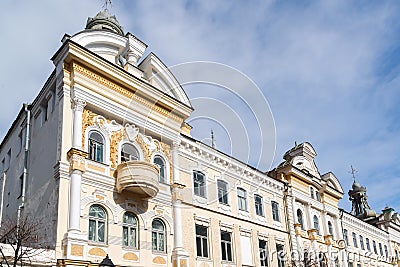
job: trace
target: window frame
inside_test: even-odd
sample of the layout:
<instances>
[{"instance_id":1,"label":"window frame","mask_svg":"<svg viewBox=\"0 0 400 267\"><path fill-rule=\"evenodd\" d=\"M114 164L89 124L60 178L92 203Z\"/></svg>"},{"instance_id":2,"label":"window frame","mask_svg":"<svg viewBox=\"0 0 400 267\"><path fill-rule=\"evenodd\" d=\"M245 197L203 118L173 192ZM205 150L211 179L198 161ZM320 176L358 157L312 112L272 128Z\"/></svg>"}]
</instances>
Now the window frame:
<instances>
[{"instance_id":1,"label":"window frame","mask_svg":"<svg viewBox=\"0 0 400 267\"><path fill-rule=\"evenodd\" d=\"M354 232L352 232L353 246L356 248L358 248L357 237L356 233Z\"/></svg>"},{"instance_id":2,"label":"window frame","mask_svg":"<svg viewBox=\"0 0 400 267\"><path fill-rule=\"evenodd\" d=\"M88 230L88 241L97 243L106 244L107 242L107 238L108 232L107 234L108 226L108 215L106 210L102 205L96 204L94 204L89 207L88 217L89 219ZM91 213L92 208L96 208L95 207L100 209L104 214L104 218L99 217L90 215ZM98 224L103 223L104 227L103 236L103 241L99 240L99 236L100 236L99 232L100 228ZM94 236L91 240L91 233L90 229L91 225L91 222L94 222L95 225L94 230Z\"/></svg>"},{"instance_id":3,"label":"window frame","mask_svg":"<svg viewBox=\"0 0 400 267\"><path fill-rule=\"evenodd\" d=\"M264 203L262 195L256 194L254 196L255 213L258 216L264 217L265 216L264 207ZM259 201L256 200L259 199Z\"/></svg>"},{"instance_id":4,"label":"window frame","mask_svg":"<svg viewBox=\"0 0 400 267\"><path fill-rule=\"evenodd\" d=\"M272 199L271 204L272 216L273 220L277 222L281 222L279 207L279 203L277 201L273 200Z\"/></svg>"},{"instance_id":5,"label":"window frame","mask_svg":"<svg viewBox=\"0 0 400 267\"><path fill-rule=\"evenodd\" d=\"M297 223L301 225L301 229L303 230L305 229L304 224L304 222L303 213L301 209L297 209L296 214L297 219Z\"/></svg>"},{"instance_id":6,"label":"window frame","mask_svg":"<svg viewBox=\"0 0 400 267\"><path fill-rule=\"evenodd\" d=\"M193 187L194 195L199 196L197 197L207 198L206 182L207 180L205 173L202 172L198 170L193 170L192 174L193 182ZM197 179L199 175L203 177L203 181L196 181L196 177Z\"/></svg>"},{"instance_id":7,"label":"window frame","mask_svg":"<svg viewBox=\"0 0 400 267\"><path fill-rule=\"evenodd\" d=\"M260 266L263 267L267 267L269 266L268 257L268 242L266 241L267 240L259 239L258 245L260 261ZM265 246L262 246L261 243L265 243Z\"/></svg>"},{"instance_id":8,"label":"window frame","mask_svg":"<svg viewBox=\"0 0 400 267\"><path fill-rule=\"evenodd\" d=\"M100 131L93 129L88 132L87 144L88 148L88 159L95 162L104 164L106 160L106 138ZM100 136L102 140L102 143L97 140L94 140L91 136L93 135L91 134L96 134ZM98 155L99 151L98 152L99 146L101 149L101 153L102 154ZM101 156L101 160L99 160L98 156Z\"/></svg>"},{"instance_id":9,"label":"window frame","mask_svg":"<svg viewBox=\"0 0 400 267\"><path fill-rule=\"evenodd\" d=\"M364 249L365 251L364 240L362 235L359 235L359 239L360 247L363 251Z\"/></svg>"},{"instance_id":10,"label":"window frame","mask_svg":"<svg viewBox=\"0 0 400 267\"><path fill-rule=\"evenodd\" d=\"M284 258L282 259L279 254L283 254L285 253L284 246L283 244L277 243L276 244L276 253L277 251L276 256L277 254L278 267L285 267L285 260Z\"/></svg>"},{"instance_id":11,"label":"window frame","mask_svg":"<svg viewBox=\"0 0 400 267\"><path fill-rule=\"evenodd\" d=\"M320 228L319 219L317 215L314 215L313 218L313 226L315 230L316 230L318 235L320 235Z\"/></svg>"},{"instance_id":12,"label":"window frame","mask_svg":"<svg viewBox=\"0 0 400 267\"><path fill-rule=\"evenodd\" d=\"M232 236L232 232L223 230L220 230L221 248L221 258L223 262L233 262L234 257L233 256L233 251ZM224 240L223 238L223 234L227 234L229 236L229 240ZM225 250L225 255L224 253Z\"/></svg>"},{"instance_id":13,"label":"window frame","mask_svg":"<svg viewBox=\"0 0 400 267\"><path fill-rule=\"evenodd\" d=\"M348 232L348 230L347 229L343 229L343 236L347 246L349 245Z\"/></svg>"},{"instance_id":14,"label":"window frame","mask_svg":"<svg viewBox=\"0 0 400 267\"><path fill-rule=\"evenodd\" d=\"M208 233L209 227L203 225L197 224L195 226L196 246L196 253L197 257L209 259L210 257L209 246L209 242ZM205 229L205 235L198 233L198 228L203 228L204 231ZM199 244L200 244L200 251L199 248ZM199 250L200 252L201 255L199 255Z\"/></svg>"},{"instance_id":15,"label":"window frame","mask_svg":"<svg viewBox=\"0 0 400 267\"><path fill-rule=\"evenodd\" d=\"M123 230L122 237L123 246L126 247L131 248L138 249L138 231L139 227L138 222L138 220L137 216L133 213L128 211L123 214L122 226ZM130 216L131 214L134 219L136 223L132 224L128 222L125 222L125 216L129 214ZM130 244L131 236L131 231L133 228L135 235L133 244ZM127 229L127 245L125 242L125 229Z\"/></svg>"},{"instance_id":16,"label":"window frame","mask_svg":"<svg viewBox=\"0 0 400 267\"><path fill-rule=\"evenodd\" d=\"M159 182L164 183L164 184L168 183L168 178L167 163L166 159L162 156L158 154L155 154L152 160L153 164L155 164L159 169ZM162 173L161 171L162 167L154 161L156 161L156 159L160 159L163 163L163 170L164 176L162 179L161 175Z\"/></svg>"},{"instance_id":17,"label":"window frame","mask_svg":"<svg viewBox=\"0 0 400 267\"><path fill-rule=\"evenodd\" d=\"M219 204L228 205L229 205L229 197L228 188L228 184L226 181L219 179L217 181L217 186L218 202ZM222 185L226 186L224 187L226 188L221 188Z\"/></svg>"},{"instance_id":18,"label":"window frame","mask_svg":"<svg viewBox=\"0 0 400 267\"><path fill-rule=\"evenodd\" d=\"M369 239L367 236L366 241L366 247L369 252L371 252L370 241L369 243Z\"/></svg>"},{"instance_id":19,"label":"window frame","mask_svg":"<svg viewBox=\"0 0 400 267\"><path fill-rule=\"evenodd\" d=\"M247 196L247 192L244 188L238 187L237 190L238 208L239 211L246 211L247 213L248 209ZM239 195L239 192L243 192L243 196Z\"/></svg>"},{"instance_id":20,"label":"window frame","mask_svg":"<svg viewBox=\"0 0 400 267\"><path fill-rule=\"evenodd\" d=\"M329 235L333 236L331 237L334 238L334 232L333 225L331 221L328 221L327 226L328 224L328 231Z\"/></svg>"},{"instance_id":21,"label":"window frame","mask_svg":"<svg viewBox=\"0 0 400 267\"><path fill-rule=\"evenodd\" d=\"M156 218L152 220L152 251L158 253L166 253L166 240L166 226L164 222L159 218ZM163 227L163 230L157 229L154 228L154 224L155 222L159 222ZM160 247L160 237L162 237L162 250ZM156 235L156 239L154 240L154 233ZM153 241L156 241L156 244L153 243L155 242ZM156 247L154 250L154 245Z\"/></svg>"},{"instance_id":22,"label":"window frame","mask_svg":"<svg viewBox=\"0 0 400 267\"><path fill-rule=\"evenodd\" d=\"M130 142L123 142L122 144L121 142L119 153L119 159L120 163L123 163L131 161L138 161L142 159L141 151L136 145ZM134 155L131 155L127 153L124 153L124 146L130 146L135 149L137 153L137 157L135 159ZM127 160L126 156L129 156L129 160ZM125 154L127 155L124 155Z\"/></svg>"}]
</instances>

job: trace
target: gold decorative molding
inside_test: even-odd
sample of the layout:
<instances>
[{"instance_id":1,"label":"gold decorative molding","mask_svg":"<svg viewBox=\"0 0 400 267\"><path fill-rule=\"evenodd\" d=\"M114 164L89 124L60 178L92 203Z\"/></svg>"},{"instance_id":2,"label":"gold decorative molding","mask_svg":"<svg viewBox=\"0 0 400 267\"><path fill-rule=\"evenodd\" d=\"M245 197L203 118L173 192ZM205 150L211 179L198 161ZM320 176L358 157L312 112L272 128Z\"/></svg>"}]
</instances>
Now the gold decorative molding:
<instances>
[{"instance_id":1,"label":"gold decorative molding","mask_svg":"<svg viewBox=\"0 0 400 267\"><path fill-rule=\"evenodd\" d=\"M83 110L82 119L82 147L85 147L85 134L88 127L91 126L95 125L95 117L99 115L87 109L85 109Z\"/></svg>"},{"instance_id":2,"label":"gold decorative molding","mask_svg":"<svg viewBox=\"0 0 400 267\"><path fill-rule=\"evenodd\" d=\"M166 264L166 260L162 257L160 256L158 256L153 259L153 263L158 264L166 265L164 264Z\"/></svg>"},{"instance_id":3,"label":"gold decorative molding","mask_svg":"<svg viewBox=\"0 0 400 267\"><path fill-rule=\"evenodd\" d=\"M74 256L83 256L83 254L84 246L82 245L78 245L72 244L71 247L71 255Z\"/></svg>"},{"instance_id":4,"label":"gold decorative molding","mask_svg":"<svg viewBox=\"0 0 400 267\"><path fill-rule=\"evenodd\" d=\"M124 134L124 128L122 128L122 129L116 132L113 132L111 136L110 154L111 166L112 168L116 169L118 165L119 153L118 148L119 143L123 140Z\"/></svg>"},{"instance_id":5,"label":"gold decorative molding","mask_svg":"<svg viewBox=\"0 0 400 267\"><path fill-rule=\"evenodd\" d=\"M137 261L139 260L138 256L134 253L130 252L126 253L123 256L123 258L124 260Z\"/></svg>"},{"instance_id":6,"label":"gold decorative molding","mask_svg":"<svg viewBox=\"0 0 400 267\"><path fill-rule=\"evenodd\" d=\"M136 137L136 141L140 147L143 153L143 160L147 162L150 162L151 160L151 153L148 147L139 134Z\"/></svg>"},{"instance_id":7,"label":"gold decorative molding","mask_svg":"<svg viewBox=\"0 0 400 267\"><path fill-rule=\"evenodd\" d=\"M99 248L93 248L89 250L89 254L94 256L105 257L107 254L103 249Z\"/></svg>"},{"instance_id":8,"label":"gold decorative molding","mask_svg":"<svg viewBox=\"0 0 400 267\"><path fill-rule=\"evenodd\" d=\"M77 170L84 172L86 171L85 163L87 155L87 153L83 151L78 149L73 148L68 151L67 156L70 162L70 171Z\"/></svg>"},{"instance_id":9,"label":"gold decorative molding","mask_svg":"<svg viewBox=\"0 0 400 267\"><path fill-rule=\"evenodd\" d=\"M162 107L155 102L152 102L140 96L138 92L133 88L127 89L120 86L103 77L80 65L73 61L72 66L73 70L84 75L89 78L93 80L106 86L114 91L119 93L146 106L150 108L150 109L159 113L178 122L182 123L184 119L175 114L173 112Z\"/></svg>"},{"instance_id":10,"label":"gold decorative molding","mask_svg":"<svg viewBox=\"0 0 400 267\"><path fill-rule=\"evenodd\" d=\"M181 259L180 262L180 267L187 267L187 260L185 259Z\"/></svg>"}]
</instances>

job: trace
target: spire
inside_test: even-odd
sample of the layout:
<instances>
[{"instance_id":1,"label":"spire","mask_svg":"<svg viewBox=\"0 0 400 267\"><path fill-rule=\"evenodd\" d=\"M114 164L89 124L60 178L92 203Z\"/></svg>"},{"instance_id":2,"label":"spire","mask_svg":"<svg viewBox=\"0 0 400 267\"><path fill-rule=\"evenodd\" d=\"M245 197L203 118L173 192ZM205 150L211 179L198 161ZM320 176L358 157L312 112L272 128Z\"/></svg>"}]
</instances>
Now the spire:
<instances>
[{"instance_id":1,"label":"spire","mask_svg":"<svg viewBox=\"0 0 400 267\"><path fill-rule=\"evenodd\" d=\"M89 17L87 21L86 28L84 29L89 30L102 30L111 31L120 35L124 35L123 27L121 26L115 16L110 14L108 10L108 6L112 4L110 0L105 0L105 5L104 3L105 8L104 10L99 12L94 18Z\"/></svg>"},{"instance_id":2,"label":"spire","mask_svg":"<svg viewBox=\"0 0 400 267\"><path fill-rule=\"evenodd\" d=\"M366 219L372 217L376 217L376 215L375 211L371 209L367 201L367 197L368 198L366 193L367 191L366 187L361 186L356 180L355 176L356 170L351 165L351 169L350 173L352 174L353 181L352 190L349 190L348 195L349 193L349 199L352 203L352 207L351 214L361 219Z\"/></svg>"},{"instance_id":3,"label":"spire","mask_svg":"<svg viewBox=\"0 0 400 267\"><path fill-rule=\"evenodd\" d=\"M215 141L213 129L211 129L211 144L212 148L215 148Z\"/></svg>"}]
</instances>

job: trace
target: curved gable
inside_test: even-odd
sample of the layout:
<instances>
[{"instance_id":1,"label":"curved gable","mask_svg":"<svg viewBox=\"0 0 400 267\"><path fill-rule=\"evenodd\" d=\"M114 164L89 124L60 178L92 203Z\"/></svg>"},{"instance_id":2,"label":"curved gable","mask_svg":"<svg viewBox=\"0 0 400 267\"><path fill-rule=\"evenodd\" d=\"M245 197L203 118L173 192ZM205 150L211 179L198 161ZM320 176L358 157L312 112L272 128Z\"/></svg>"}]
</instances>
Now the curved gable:
<instances>
[{"instance_id":1,"label":"curved gable","mask_svg":"<svg viewBox=\"0 0 400 267\"><path fill-rule=\"evenodd\" d=\"M343 194L343 189L339 181L336 177L332 172L330 172L325 174L321 177L330 187L331 187L338 191L339 192Z\"/></svg>"},{"instance_id":2,"label":"curved gable","mask_svg":"<svg viewBox=\"0 0 400 267\"><path fill-rule=\"evenodd\" d=\"M145 77L150 83L152 85L163 92L190 107L192 107L190 101L185 92L175 77L172 73L166 66L154 53L150 53L138 66L144 73Z\"/></svg>"}]
</instances>

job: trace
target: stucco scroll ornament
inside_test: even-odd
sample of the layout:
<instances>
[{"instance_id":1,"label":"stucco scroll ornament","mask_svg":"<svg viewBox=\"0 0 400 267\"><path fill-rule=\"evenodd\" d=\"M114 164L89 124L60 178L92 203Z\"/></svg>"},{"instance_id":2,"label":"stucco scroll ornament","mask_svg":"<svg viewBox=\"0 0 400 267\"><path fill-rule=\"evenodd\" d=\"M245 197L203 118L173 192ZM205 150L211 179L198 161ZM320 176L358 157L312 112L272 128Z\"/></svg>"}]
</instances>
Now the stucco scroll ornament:
<instances>
[{"instance_id":1,"label":"stucco scroll ornament","mask_svg":"<svg viewBox=\"0 0 400 267\"><path fill-rule=\"evenodd\" d=\"M125 130L127 137L130 142L134 142L135 141L137 136L139 133L139 128L134 125L126 124L125 126Z\"/></svg>"},{"instance_id":2,"label":"stucco scroll ornament","mask_svg":"<svg viewBox=\"0 0 400 267\"><path fill-rule=\"evenodd\" d=\"M95 122L98 127L108 133L116 132L120 131L123 127L123 126L119 124L114 120L112 120L109 122L102 116L98 115L95 119Z\"/></svg>"},{"instance_id":3,"label":"stucco scroll ornament","mask_svg":"<svg viewBox=\"0 0 400 267\"><path fill-rule=\"evenodd\" d=\"M161 147L161 145L159 141L155 139L154 139L150 136L146 136L140 133L139 134L139 135L144 142L148 147L148 148L150 151L151 152L155 151L157 148L157 147ZM158 143L158 146L157 145Z\"/></svg>"}]
</instances>

